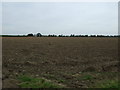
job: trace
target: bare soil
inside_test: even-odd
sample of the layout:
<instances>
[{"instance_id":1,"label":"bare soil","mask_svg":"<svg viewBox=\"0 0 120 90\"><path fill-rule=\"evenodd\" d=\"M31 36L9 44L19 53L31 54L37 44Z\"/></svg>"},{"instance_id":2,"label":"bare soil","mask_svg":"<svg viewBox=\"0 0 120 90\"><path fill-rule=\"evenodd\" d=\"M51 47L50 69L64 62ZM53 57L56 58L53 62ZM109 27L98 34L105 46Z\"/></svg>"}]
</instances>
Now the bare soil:
<instances>
[{"instance_id":1,"label":"bare soil","mask_svg":"<svg viewBox=\"0 0 120 90\"><path fill-rule=\"evenodd\" d=\"M18 83L19 85L19 82L16 78L20 75L31 75L29 76L44 78L53 82L56 83L64 85L64 87L77 88L88 88L93 86L97 83L101 81L106 80L114 79L118 78L117 74L118 66L118 38L102 37L3 37L2 40L2 57L3 79L2 77L3 83L3 88L19 88ZM93 78L86 78L89 77L85 75L89 75Z\"/></svg>"}]
</instances>

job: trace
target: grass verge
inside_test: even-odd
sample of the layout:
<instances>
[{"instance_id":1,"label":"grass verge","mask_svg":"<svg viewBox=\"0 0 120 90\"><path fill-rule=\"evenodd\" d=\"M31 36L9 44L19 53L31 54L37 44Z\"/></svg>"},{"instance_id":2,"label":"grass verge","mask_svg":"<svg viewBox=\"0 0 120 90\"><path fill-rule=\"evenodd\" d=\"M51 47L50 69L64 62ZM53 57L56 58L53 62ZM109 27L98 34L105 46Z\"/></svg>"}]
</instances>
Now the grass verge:
<instances>
[{"instance_id":1,"label":"grass verge","mask_svg":"<svg viewBox=\"0 0 120 90\"><path fill-rule=\"evenodd\" d=\"M120 90L120 82L117 80L110 80L103 82L96 85L95 88L118 88Z\"/></svg>"},{"instance_id":2,"label":"grass verge","mask_svg":"<svg viewBox=\"0 0 120 90\"><path fill-rule=\"evenodd\" d=\"M61 88L61 86L54 84L43 79L39 78L35 78L28 76L22 75L18 77L18 79L21 83L20 82L19 87L24 88Z\"/></svg>"}]
</instances>

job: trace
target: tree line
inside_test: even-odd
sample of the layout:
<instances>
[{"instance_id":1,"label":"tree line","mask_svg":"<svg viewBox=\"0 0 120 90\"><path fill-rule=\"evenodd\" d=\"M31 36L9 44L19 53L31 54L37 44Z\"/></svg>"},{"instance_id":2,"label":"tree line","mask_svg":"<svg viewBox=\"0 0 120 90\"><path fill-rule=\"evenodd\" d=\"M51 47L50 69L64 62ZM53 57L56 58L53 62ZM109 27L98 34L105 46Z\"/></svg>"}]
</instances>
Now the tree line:
<instances>
[{"instance_id":1,"label":"tree line","mask_svg":"<svg viewBox=\"0 0 120 90\"><path fill-rule=\"evenodd\" d=\"M64 34L58 35L53 35L55 34L49 35L51 34L47 35L42 35L41 33L33 34L31 33L26 35L29 37L120 37L120 35L77 35L73 34L69 35L62 35Z\"/></svg>"},{"instance_id":2,"label":"tree line","mask_svg":"<svg viewBox=\"0 0 120 90\"><path fill-rule=\"evenodd\" d=\"M120 35L74 35L76 34L66 35L61 34L59 35L51 34L47 35L43 35L40 33L34 34L30 33L26 35L0 35L0 37L120 37Z\"/></svg>"}]
</instances>

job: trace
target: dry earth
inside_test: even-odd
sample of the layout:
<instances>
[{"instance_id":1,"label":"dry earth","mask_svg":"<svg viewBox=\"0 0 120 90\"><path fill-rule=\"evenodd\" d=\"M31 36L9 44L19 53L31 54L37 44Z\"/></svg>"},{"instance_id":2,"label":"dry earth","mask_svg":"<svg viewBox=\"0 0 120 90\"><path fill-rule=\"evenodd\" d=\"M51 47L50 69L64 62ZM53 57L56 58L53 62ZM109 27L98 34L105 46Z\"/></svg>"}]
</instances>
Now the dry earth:
<instances>
[{"instance_id":1,"label":"dry earth","mask_svg":"<svg viewBox=\"0 0 120 90\"><path fill-rule=\"evenodd\" d=\"M16 78L17 76L22 75L29 75L34 77L38 77L45 78L55 83L58 83L64 85L64 87L81 88L85 88L93 86L98 82L104 80L112 79L117 78L118 56L118 38L102 37L50 37L3 37L2 40L2 45L3 45L2 49L3 75L3 88L19 88L18 84L19 82ZM83 77L87 77L85 75L90 75L94 78L88 80Z\"/></svg>"}]
</instances>

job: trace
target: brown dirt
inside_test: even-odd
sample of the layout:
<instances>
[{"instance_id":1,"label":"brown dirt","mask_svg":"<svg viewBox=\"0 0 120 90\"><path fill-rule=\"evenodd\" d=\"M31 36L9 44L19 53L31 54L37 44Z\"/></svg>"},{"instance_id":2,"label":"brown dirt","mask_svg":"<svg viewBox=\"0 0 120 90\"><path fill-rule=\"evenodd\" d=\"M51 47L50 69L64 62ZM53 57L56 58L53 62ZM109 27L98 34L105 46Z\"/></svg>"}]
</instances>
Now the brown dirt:
<instances>
[{"instance_id":1,"label":"brown dirt","mask_svg":"<svg viewBox=\"0 0 120 90\"><path fill-rule=\"evenodd\" d=\"M2 55L3 69L3 88L18 88L17 83L19 83L19 81L17 81L16 77L20 75L30 75L36 77L42 77L52 81L56 83L60 83L66 86L67 87L73 87L77 88L81 87L84 88L89 87L94 84L98 81L107 79L111 79L111 77L117 78L117 73L116 75L118 64L118 39L116 38L101 37L103 38L96 37L98 38L90 37L39 37L41 38L33 37L4 37L2 38L2 42L3 48L2 46L2 51L3 57ZM87 74L91 74L94 78L91 80L83 80L82 77ZM108 72L113 74L104 74ZM103 74L98 74L100 73L105 73ZM15 83L10 83L13 82Z\"/></svg>"}]
</instances>

